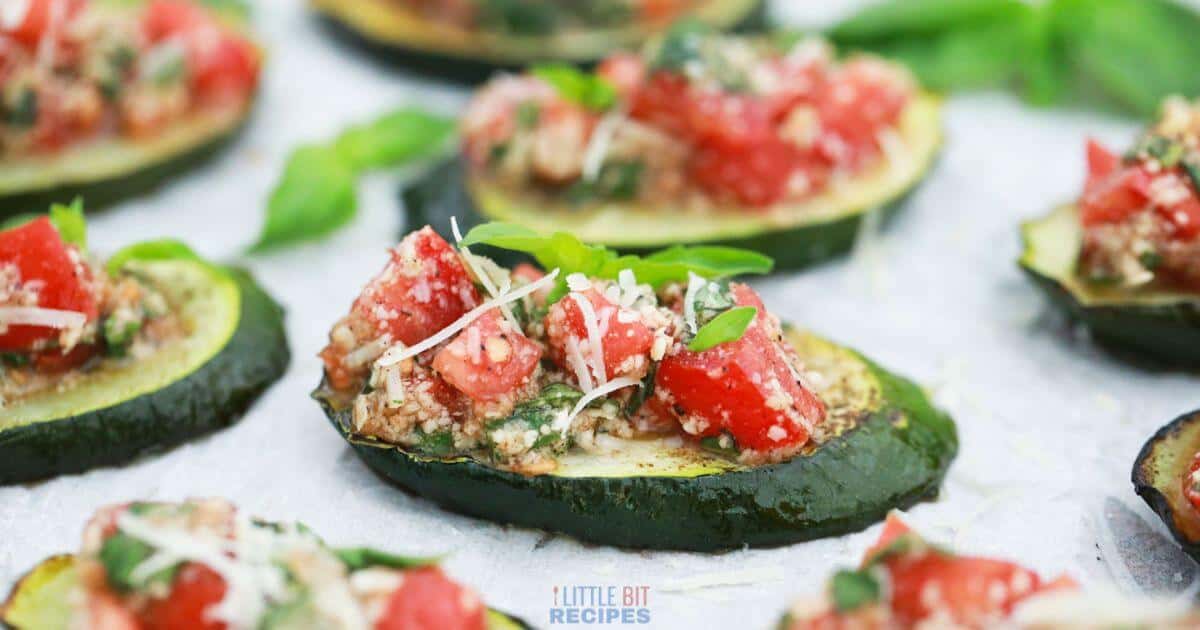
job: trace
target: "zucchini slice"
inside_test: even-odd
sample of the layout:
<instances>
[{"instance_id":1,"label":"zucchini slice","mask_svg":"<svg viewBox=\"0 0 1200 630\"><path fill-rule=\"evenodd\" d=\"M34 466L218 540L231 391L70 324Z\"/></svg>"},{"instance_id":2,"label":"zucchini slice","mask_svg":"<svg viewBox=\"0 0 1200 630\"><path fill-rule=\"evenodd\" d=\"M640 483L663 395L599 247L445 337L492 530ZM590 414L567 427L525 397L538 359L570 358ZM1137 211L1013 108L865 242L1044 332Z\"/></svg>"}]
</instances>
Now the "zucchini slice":
<instances>
[{"instance_id":1,"label":"zucchini slice","mask_svg":"<svg viewBox=\"0 0 1200 630\"><path fill-rule=\"evenodd\" d=\"M91 210L124 198L147 192L169 177L194 167L219 153L241 129L250 112L249 106L235 110L199 113L172 125L160 135L146 140L107 138L81 146L69 147L58 153L12 160L0 160L0 217L10 216L79 196L86 199Z\"/></svg>"},{"instance_id":2,"label":"zucchini slice","mask_svg":"<svg viewBox=\"0 0 1200 630\"><path fill-rule=\"evenodd\" d=\"M465 229L489 220L517 223L541 233L568 232L589 243L600 244L626 253L646 253L674 245L717 244L754 250L774 258L777 270L798 269L849 251L865 215L874 210L890 216L931 169L942 142L939 98L922 93L909 106L900 120L899 131L909 154L904 158L892 160L836 188L801 203L776 206L768 210L733 208L703 214L682 208L637 206L629 203L610 202L587 208L572 207L533 192L517 196L481 176L470 176L458 160L444 164L406 189L403 194L409 227L427 224L449 238L451 217L455 217Z\"/></svg>"},{"instance_id":3,"label":"zucchini slice","mask_svg":"<svg viewBox=\"0 0 1200 630\"><path fill-rule=\"evenodd\" d=\"M1164 291L1132 291L1118 287L1106 288L1084 282L1075 272L1082 241L1082 230L1075 206L1062 206L1044 218L1022 224L1024 248L1019 265L1051 299L1055 305L1089 328L1095 340L1116 349L1146 356L1165 363L1191 367L1200 366L1200 294Z\"/></svg>"},{"instance_id":4,"label":"zucchini slice","mask_svg":"<svg viewBox=\"0 0 1200 630\"><path fill-rule=\"evenodd\" d=\"M1200 410L1181 416L1160 429L1143 447L1134 463L1132 478L1136 493L1158 514L1185 552L1200 562L1200 511L1193 507L1183 494L1183 481L1200 447Z\"/></svg>"},{"instance_id":5,"label":"zucchini slice","mask_svg":"<svg viewBox=\"0 0 1200 630\"><path fill-rule=\"evenodd\" d=\"M74 555L58 555L46 559L17 582L6 600L0 607L0 621L16 630L67 630L70 626L70 608L67 604L78 582ZM526 630L531 627L519 619L489 608L487 620L489 630Z\"/></svg>"},{"instance_id":6,"label":"zucchini slice","mask_svg":"<svg viewBox=\"0 0 1200 630\"><path fill-rule=\"evenodd\" d=\"M282 376L290 360L280 307L243 271L218 269L201 262L175 260L136 263L139 273L154 279L173 307L178 309L189 332L182 338L168 344L145 359L107 365L83 375L64 392L49 391L24 397L0 409L0 484L15 483L124 463L142 454L161 450L229 425L273 382Z\"/></svg>"},{"instance_id":7,"label":"zucchini slice","mask_svg":"<svg viewBox=\"0 0 1200 630\"><path fill-rule=\"evenodd\" d=\"M481 82L498 69L512 69L535 63L554 61L592 63L617 50L636 47L663 29L661 25L635 25L587 29L574 28L545 35L518 35L464 28L427 19L401 6L393 0L310 0L310 4L334 35L390 61L396 61L419 71L466 82ZM763 30L766 24L766 2L762 0L699 0L691 16L717 28L747 32Z\"/></svg>"},{"instance_id":8,"label":"zucchini slice","mask_svg":"<svg viewBox=\"0 0 1200 630\"><path fill-rule=\"evenodd\" d=\"M788 329L789 339L810 368L820 372L841 404L829 408L827 441L781 464L748 467L694 448L665 446L660 440L632 440L622 452L600 456L572 453L560 459L557 472L531 477L501 470L462 456L442 459L414 454L400 447L353 434L349 429L350 401L332 392L323 382L314 394L341 435L371 468L386 479L457 512L501 522L565 533L587 542L637 548L713 551L745 546L775 546L857 531L883 519L891 509L909 506L935 495L958 446L954 421L931 405L920 388L854 352L811 334Z\"/></svg>"}]
</instances>

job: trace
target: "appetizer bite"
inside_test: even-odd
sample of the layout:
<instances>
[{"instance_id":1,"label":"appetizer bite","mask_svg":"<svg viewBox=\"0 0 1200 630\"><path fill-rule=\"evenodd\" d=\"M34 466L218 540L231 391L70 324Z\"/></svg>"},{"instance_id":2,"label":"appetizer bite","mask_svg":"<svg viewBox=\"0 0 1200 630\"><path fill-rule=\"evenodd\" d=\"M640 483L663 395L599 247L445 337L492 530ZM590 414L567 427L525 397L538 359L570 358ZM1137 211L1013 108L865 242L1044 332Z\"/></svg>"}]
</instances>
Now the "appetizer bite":
<instances>
[{"instance_id":1,"label":"appetizer bite","mask_svg":"<svg viewBox=\"0 0 1200 630\"><path fill-rule=\"evenodd\" d=\"M0 232L0 483L15 483L127 462L140 454L160 450L230 424L272 383L281 377L290 359L279 306L243 271L218 267L201 260L182 243L167 240L139 243L119 251L105 263L87 251L81 204L53 207L50 214Z\"/></svg>"},{"instance_id":2,"label":"appetizer bite","mask_svg":"<svg viewBox=\"0 0 1200 630\"><path fill-rule=\"evenodd\" d=\"M636 47L668 28L675 20L690 19L720 29L757 30L765 20L765 1L756 0L310 0L313 7L336 32L416 68L469 81L482 80L499 67L510 67L549 61L580 63L595 62L613 51Z\"/></svg>"},{"instance_id":3,"label":"appetizer bite","mask_svg":"<svg viewBox=\"0 0 1200 630\"><path fill-rule=\"evenodd\" d=\"M676 244L719 244L756 250L773 257L780 268L797 268L849 250L865 214L891 206L926 174L940 145L939 101L921 91L903 67L863 55L839 61L825 43L813 39L786 46L775 40L730 37L683 23L640 54L617 54L604 61L594 75L562 66L537 67L523 76L499 76L478 91L462 120L462 155L410 189L405 198L411 225L430 223L445 233L449 216L467 217L468 225L489 219L517 223L542 232L567 231L587 242L636 253Z\"/></svg>"},{"instance_id":4,"label":"appetizer bite","mask_svg":"<svg viewBox=\"0 0 1200 630\"><path fill-rule=\"evenodd\" d=\"M1161 118L1124 156L1117 156L1093 140L1087 147L1088 174L1083 194L1076 204L1060 207L1047 217L1023 224L1024 251L1020 264L1055 303L1088 328L1095 339L1114 347L1170 363L1192 366L1200 365L1200 103L1173 97L1164 104Z\"/></svg>"},{"instance_id":5,"label":"appetizer bite","mask_svg":"<svg viewBox=\"0 0 1200 630\"><path fill-rule=\"evenodd\" d=\"M223 499L205 499L176 503L137 502L102 508L86 525L79 554L50 557L19 581L0 611L0 621L17 630L189 630L338 628L348 630L518 630L527 627L523 622L487 608L477 594L443 574L434 560L399 556L368 548L331 548L304 525L273 523L249 517Z\"/></svg>"},{"instance_id":6,"label":"appetizer bite","mask_svg":"<svg viewBox=\"0 0 1200 630\"><path fill-rule=\"evenodd\" d=\"M244 32L245 14L234 9L239 3L208 0L16 0L6 4L0 16L0 216L83 194L93 206L148 189L171 173L195 165L199 158L213 152L248 116L258 81L261 53Z\"/></svg>"},{"instance_id":7,"label":"appetizer bite","mask_svg":"<svg viewBox=\"0 0 1200 630\"><path fill-rule=\"evenodd\" d=\"M1134 463L1132 481L1138 494L1162 519L1176 540L1189 555L1200 562L1200 412L1191 412L1181 416L1159 430L1143 447Z\"/></svg>"},{"instance_id":8,"label":"appetizer bite","mask_svg":"<svg viewBox=\"0 0 1200 630\"><path fill-rule=\"evenodd\" d=\"M934 495L957 448L954 422L930 405L919 388L851 351L813 334L782 325L750 286L731 280L736 274L768 272L771 260L753 252L720 247L673 248L643 257L619 255L561 232L543 237L518 225L491 223L476 227L455 248L427 227L407 235L330 334L322 384L314 394L338 430L370 467L394 482L463 514L567 533L584 540L620 546L702 550L782 544L857 530L884 517L889 509ZM535 257L542 269L525 264L510 271L470 251L481 244Z\"/></svg>"},{"instance_id":9,"label":"appetizer bite","mask_svg":"<svg viewBox=\"0 0 1200 630\"><path fill-rule=\"evenodd\" d=\"M1008 561L960 555L929 543L913 531L894 514L889 515L878 542L867 551L858 569L837 571L820 597L798 600L777 626L782 630L898 630L922 628L1033 630L1092 630L1128 628L1153 628L1159 630L1182 630L1200 626L1200 614L1183 601L1136 600L1108 593L1088 595L1073 580L1065 576L1046 582L1034 572Z\"/></svg>"}]
</instances>

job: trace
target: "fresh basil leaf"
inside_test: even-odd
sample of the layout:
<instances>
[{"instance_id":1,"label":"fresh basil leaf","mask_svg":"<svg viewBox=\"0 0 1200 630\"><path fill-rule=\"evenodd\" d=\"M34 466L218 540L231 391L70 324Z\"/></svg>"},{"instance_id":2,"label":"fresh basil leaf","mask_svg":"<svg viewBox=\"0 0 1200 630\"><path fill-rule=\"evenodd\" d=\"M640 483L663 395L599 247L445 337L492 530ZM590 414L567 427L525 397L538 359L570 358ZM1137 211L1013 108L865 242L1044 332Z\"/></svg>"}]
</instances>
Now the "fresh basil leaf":
<instances>
[{"instance_id":1,"label":"fresh basil leaf","mask_svg":"<svg viewBox=\"0 0 1200 630\"><path fill-rule=\"evenodd\" d=\"M831 580L830 591L836 609L840 612L850 612L881 601L882 595L882 587L878 579L868 571L856 571L842 570L837 572Z\"/></svg>"},{"instance_id":2,"label":"fresh basil leaf","mask_svg":"<svg viewBox=\"0 0 1200 630\"><path fill-rule=\"evenodd\" d=\"M269 200L266 222L260 236L251 251L259 252L325 236L352 220L357 211L356 172L336 148L319 145L307 145L294 150L289 158L282 178L273 191Z\"/></svg>"},{"instance_id":3,"label":"fresh basil leaf","mask_svg":"<svg viewBox=\"0 0 1200 630\"><path fill-rule=\"evenodd\" d=\"M400 569L410 569L436 565L441 559L436 557L417 557L397 555L365 547L334 549L333 553L338 557L350 572L377 566Z\"/></svg>"},{"instance_id":4,"label":"fresh basil leaf","mask_svg":"<svg viewBox=\"0 0 1200 630\"><path fill-rule=\"evenodd\" d=\"M670 248L658 251L646 257L647 262L682 264L699 275L712 279L751 274L756 275L768 274L772 269L774 264L773 259L760 253L743 249L720 246L694 246L688 247L676 245Z\"/></svg>"},{"instance_id":5,"label":"fresh basil leaf","mask_svg":"<svg viewBox=\"0 0 1200 630\"><path fill-rule=\"evenodd\" d=\"M834 42L840 44L851 44L900 36L925 35L958 28L964 25L1002 20L1025 10L1024 3L1019 0L888 0L872 5L836 25L829 33Z\"/></svg>"},{"instance_id":6,"label":"fresh basil leaf","mask_svg":"<svg viewBox=\"0 0 1200 630\"><path fill-rule=\"evenodd\" d=\"M351 168L358 171L391 166L443 152L456 129L457 123L453 118L437 115L419 108L403 108L364 125L352 127L341 134L335 144L337 151Z\"/></svg>"},{"instance_id":7,"label":"fresh basil leaf","mask_svg":"<svg viewBox=\"0 0 1200 630\"><path fill-rule=\"evenodd\" d=\"M64 241L74 245L83 250L87 248L87 227L83 209L83 200L77 196L69 205L55 203L50 206L49 217Z\"/></svg>"},{"instance_id":8,"label":"fresh basil leaf","mask_svg":"<svg viewBox=\"0 0 1200 630\"><path fill-rule=\"evenodd\" d=\"M694 352L701 352L712 348L723 343L739 340L757 315L757 308L750 306L743 306L729 309L714 318L699 329L696 335L688 345L688 349Z\"/></svg>"},{"instance_id":9,"label":"fresh basil leaf","mask_svg":"<svg viewBox=\"0 0 1200 630\"><path fill-rule=\"evenodd\" d=\"M136 568L153 555L153 547L120 531L106 538L98 553L99 559L107 574L108 582L121 592L135 591L153 583L170 584L180 565L178 563L160 570L141 580L135 579L133 574Z\"/></svg>"},{"instance_id":10,"label":"fresh basil leaf","mask_svg":"<svg viewBox=\"0 0 1200 630\"><path fill-rule=\"evenodd\" d=\"M126 264L133 261L189 260L207 263L185 243L172 239L159 239L130 245L120 250L110 257L105 267L110 275L117 275Z\"/></svg>"},{"instance_id":11,"label":"fresh basil leaf","mask_svg":"<svg viewBox=\"0 0 1200 630\"><path fill-rule=\"evenodd\" d=\"M592 110L603 111L612 107L616 103L617 95L615 87L602 77L594 73L589 73L567 64L550 64L532 67L532 74L551 85L565 99Z\"/></svg>"}]
</instances>

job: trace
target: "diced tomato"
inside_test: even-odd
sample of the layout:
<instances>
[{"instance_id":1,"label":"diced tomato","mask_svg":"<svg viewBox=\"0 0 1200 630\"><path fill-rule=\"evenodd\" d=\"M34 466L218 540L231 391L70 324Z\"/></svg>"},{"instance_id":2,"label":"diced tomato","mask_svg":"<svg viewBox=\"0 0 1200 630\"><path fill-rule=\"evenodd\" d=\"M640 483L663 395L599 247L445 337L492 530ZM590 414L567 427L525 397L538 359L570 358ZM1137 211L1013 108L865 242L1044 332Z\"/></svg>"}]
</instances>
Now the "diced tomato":
<instances>
[{"instance_id":1,"label":"diced tomato","mask_svg":"<svg viewBox=\"0 0 1200 630\"><path fill-rule=\"evenodd\" d=\"M581 293L573 293L555 303L550 309L545 321L547 337L553 360L569 374L574 374L574 369L567 357L569 340L573 339L582 356L590 360L590 339L583 313L575 296L586 299L593 309L596 319L595 326L600 333L604 364L607 378L626 376L637 378L644 376L650 365L650 352L654 339L653 331L641 321L641 317L635 312L611 302L593 287Z\"/></svg>"},{"instance_id":2,"label":"diced tomato","mask_svg":"<svg viewBox=\"0 0 1200 630\"><path fill-rule=\"evenodd\" d=\"M690 176L700 187L718 199L729 200L752 207L766 207L785 197L791 187L801 160L801 153L797 148L777 138L772 137L758 144L732 148L714 144L706 144L697 148L690 164ZM814 171L815 177L823 178L819 171Z\"/></svg>"},{"instance_id":3,"label":"diced tomato","mask_svg":"<svg viewBox=\"0 0 1200 630\"><path fill-rule=\"evenodd\" d=\"M47 217L41 217L26 224L0 233L0 265L16 265L21 284L41 283L36 305L42 308L72 311L84 314L90 322L98 316L98 305L91 287L92 278L90 268L82 262L79 252L72 246L64 242L57 230ZM40 326L13 325L0 335L0 350L23 352L32 350L36 343L53 339L59 335L59 330Z\"/></svg>"},{"instance_id":4,"label":"diced tomato","mask_svg":"<svg viewBox=\"0 0 1200 630\"><path fill-rule=\"evenodd\" d=\"M436 354L432 366L446 382L476 401L494 401L513 393L527 383L535 371L541 358L541 348L507 320L498 308L488 311L469 325Z\"/></svg>"},{"instance_id":5,"label":"diced tomato","mask_svg":"<svg viewBox=\"0 0 1200 630\"><path fill-rule=\"evenodd\" d=\"M183 38L187 53L187 64L192 88L202 100L215 101L244 98L257 84L260 63L258 51L251 42L221 25L199 6L186 0L152 0L143 17L143 30L150 42L155 43L173 37Z\"/></svg>"},{"instance_id":6,"label":"diced tomato","mask_svg":"<svg viewBox=\"0 0 1200 630\"><path fill-rule=\"evenodd\" d=\"M56 349L34 353L33 364L38 371L45 373L63 373L81 366L98 353L98 347L94 344L79 344L64 354Z\"/></svg>"},{"instance_id":7,"label":"diced tomato","mask_svg":"<svg viewBox=\"0 0 1200 630\"><path fill-rule=\"evenodd\" d=\"M1119 156L1113 153L1097 141L1090 138L1087 143L1087 153L1088 183L1089 187L1110 175L1119 168L1121 161Z\"/></svg>"},{"instance_id":8,"label":"diced tomato","mask_svg":"<svg viewBox=\"0 0 1200 630\"><path fill-rule=\"evenodd\" d=\"M449 579L436 567L426 567L404 572L402 584L391 596L382 615L375 624L376 630L483 630L486 626L485 608L479 598L472 592Z\"/></svg>"},{"instance_id":9,"label":"diced tomato","mask_svg":"<svg viewBox=\"0 0 1200 630\"><path fill-rule=\"evenodd\" d=\"M646 67L641 56L633 53L618 52L610 56L600 63L596 70L597 74L608 81L622 95L629 95L635 92L645 79Z\"/></svg>"},{"instance_id":10,"label":"diced tomato","mask_svg":"<svg viewBox=\"0 0 1200 630\"><path fill-rule=\"evenodd\" d=\"M16 40L26 47L31 49L37 47L42 37L48 33L53 26L57 33L63 33L67 22L88 4L86 0L29 0L28 8L22 21L13 29L0 31Z\"/></svg>"},{"instance_id":11,"label":"diced tomato","mask_svg":"<svg viewBox=\"0 0 1200 630\"><path fill-rule=\"evenodd\" d=\"M983 558L959 557L932 552L913 555L898 555L885 561L890 578L893 612L902 626L909 627L932 617L947 618L968 627L975 627L990 619L1008 615L1016 604L1040 589L1040 578L1033 572L1009 562Z\"/></svg>"},{"instance_id":12,"label":"diced tomato","mask_svg":"<svg viewBox=\"0 0 1200 630\"><path fill-rule=\"evenodd\" d=\"M87 595L87 618L86 629L91 630L142 630L136 617L113 593L105 591L90 591Z\"/></svg>"},{"instance_id":13,"label":"diced tomato","mask_svg":"<svg viewBox=\"0 0 1200 630\"><path fill-rule=\"evenodd\" d=\"M688 98L689 83L686 77L673 73L659 72L652 75L642 87L633 94L630 104L630 116L662 130L672 135L687 139L691 138L687 117L682 115Z\"/></svg>"},{"instance_id":14,"label":"diced tomato","mask_svg":"<svg viewBox=\"0 0 1200 630\"><path fill-rule=\"evenodd\" d=\"M868 562L902 536L911 532L911 528L894 512L890 512L887 516L883 529L878 540L864 554L864 562Z\"/></svg>"},{"instance_id":15,"label":"diced tomato","mask_svg":"<svg viewBox=\"0 0 1200 630\"><path fill-rule=\"evenodd\" d=\"M224 598L227 586L223 578L207 566L197 563L188 563L181 568L175 578L169 594L164 598L151 598L141 616L143 630L223 630L227 627L225 623L212 618L208 611Z\"/></svg>"},{"instance_id":16,"label":"diced tomato","mask_svg":"<svg viewBox=\"0 0 1200 630\"><path fill-rule=\"evenodd\" d=\"M1200 199L1195 188L1189 183L1184 183L1191 194L1186 199L1168 207L1158 207L1157 212L1173 226L1172 237L1181 240L1191 240L1200 234ZM1180 175L1184 182L1188 181L1186 176Z\"/></svg>"},{"instance_id":17,"label":"diced tomato","mask_svg":"<svg viewBox=\"0 0 1200 630\"><path fill-rule=\"evenodd\" d=\"M1135 213L1147 208L1150 200L1149 192L1152 175L1140 166L1121 167L1104 177L1094 179L1090 178L1080 201L1082 223L1086 226L1120 221Z\"/></svg>"},{"instance_id":18,"label":"diced tomato","mask_svg":"<svg viewBox=\"0 0 1200 630\"><path fill-rule=\"evenodd\" d=\"M458 254L447 242L427 226L408 235L390 253L391 259L383 271L370 282L353 305L352 310L373 324L380 334L389 333L391 338L409 345L416 344L448 326L468 311L480 304L480 296Z\"/></svg>"},{"instance_id":19,"label":"diced tomato","mask_svg":"<svg viewBox=\"0 0 1200 630\"><path fill-rule=\"evenodd\" d=\"M1200 510L1200 488L1197 487L1198 484L1193 480L1193 475L1200 470L1200 452L1194 456L1192 463L1188 469L1182 480L1183 493L1185 497L1196 509Z\"/></svg>"},{"instance_id":20,"label":"diced tomato","mask_svg":"<svg viewBox=\"0 0 1200 630\"><path fill-rule=\"evenodd\" d=\"M759 315L739 340L725 343L701 352L693 352L683 347L660 362L656 377L656 394L669 398L672 409L687 431L699 436L712 436L728 430L740 447L765 451L800 447L808 441L811 427L823 421L826 410L822 402L798 383L785 359L786 355L776 339L778 328L770 320L758 295L746 285L732 284L731 289L736 305L757 307Z\"/></svg>"},{"instance_id":21,"label":"diced tomato","mask_svg":"<svg viewBox=\"0 0 1200 630\"><path fill-rule=\"evenodd\" d=\"M880 147L878 137L880 131L895 124L908 102L910 90L906 82L897 79L895 73L878 61L861 59L847 62L816 95L815 105L821 125L821 135L817 144L831 164L853 168L862 164L870 157L877 155Z\"/></svg>"}]
</instances>

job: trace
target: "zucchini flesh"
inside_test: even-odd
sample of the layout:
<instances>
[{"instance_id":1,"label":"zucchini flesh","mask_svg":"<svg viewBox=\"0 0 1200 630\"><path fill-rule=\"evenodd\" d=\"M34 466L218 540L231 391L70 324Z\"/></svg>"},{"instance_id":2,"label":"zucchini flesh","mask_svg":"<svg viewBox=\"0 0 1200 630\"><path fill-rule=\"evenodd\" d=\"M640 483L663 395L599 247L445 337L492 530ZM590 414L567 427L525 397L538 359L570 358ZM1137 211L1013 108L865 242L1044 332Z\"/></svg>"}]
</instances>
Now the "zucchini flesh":
<instances>
[{"instance_id":1,"label":"zucchini flesh","mask_svg":"<svg viewBox=\"0 0 1200 630\"><path fill-rule=\"evenodd\" d=\"M542 233L569 232L588 242L630 253L646 253L674 245L716 244L755 250L775 258L777 270L801 268L850 251L864 216L874 210L890 216L931 169L942 143L940 99L921 93L905 110L898 129L908 151L905 157L888 161L842 185L799 203L781 204L768 209L726 208L705 213L659 205L649 206L613 201L577 208L535 192L516 194L482 177L468 176L459 161L448 162L408 187L403 193L409 228L426 224L448 237L452 215L466 228L487 221L515 222Z\"/></svg>"},{"instance_id":2,"label":"zucchini flesh","mask_svg":"<svg viewBox=\"0 0 1200 630\"><path fill-rule=\"evenodd\" d=\"M511 67L546 61L593 62L616 50L635 47L664 28L661 24L637 24L621 27L567 29L547 35L520 35L477 29L468 29L427 19L388 0L311 0L310 5L319 13L351 35L380 50L413 57L431 70L440 65L442 70L468 70L463 78L481 79L497 65ZM757 26L764 20L765 4L762 0L701 0L690 16L722 29Z\"/></svg>"},{"instance_id":3,"label":"zucchini flesh","mask_svg":"<svg viewBox=\"0 0 1200 630\"><path fill-rule=\"evenodd\" d=\"M1134 463L1132 478L1136 493L1160 516L1175 539L1189 555L1200 562L1200 512L1183 495L1183 481L1200 447L1200 412L1191 412L1176 419L1158 431L1143 447Z\"/></svg>"},{"instance_id":4,"label":"zucchini flesh","mask_svg":"<svg viewBox=\"0 0 1200 630\"><path fill-rule=\"evenodd\" d=\"M7 599L0 608L0 621L16 630L69 630L71 610L68 604L72 593L78 585L78 576L75 566L75 557L68 555L50 557L38 565L16 584ZM488 630L521 630L530 628L522 620L489 608L487 615Z\"/></svg>"},{"instance_id":5,"label":"zucchini flesh","mask_svg":"<svg viewBox=\"0 0 1200 630\"><path fill-rule=\"evenodd\" d=\"M137 272L153 280L182 318L187 332L182 338L170 342L145 359L106 364L84 375L65 392L47 391L19 399L0 410L0 483L19 482L125 462L143 453L159 450L232 423L264 389L281 376L290 360L279 306L242 271L222 270L194 261L137 262Z\"/></svg>"},{"instance_id":6,"label":"zucchini flesh","mask_svg":"<svg viewBox=\"0 0 1200 630\"><path fill-rule=\"evenodd\" d=\"M1024 223L1022 227L1024 249L1019 265L1049 297L1056 306L1087 327L1098 342L1117 350L1175 365L1194 367L1200 365L1200 294L1159 290L1130 290L1119 287L1099 287L1080 278L1075 268L1082 244L1083 234L1076 206L1061 206L1045 217Z\"/></svg>"},{"instance_id":7,"label":"zucchini flesh","mask_svg":"<svg viewBox=\"0 0 1200 630\"><path fill-rule=\"evenodd\" d=\"M884 518L887 512L935 495L958 446L954 421L931 405L919 387L884 370L857 353L807 333L789 330L788 337L810 369L844 378L846 407L830 410L828 429L833 435L821 445L783 463L750 468L689 446L669 448L658 442L633 442L619 454L599 455L571 453L561 459L559 469L548 475L526 476L497 469L466 457L435 458L411 453L402 448L351 433L348 429L350 401L322 385L314 394L341 435L374 471L396 484L461 513L496 521L566 533L584 541L621 547L713 551L744 546L774 546L858 531Z\"/></svg>"}]
</instances>

